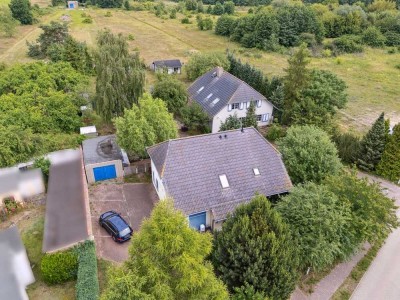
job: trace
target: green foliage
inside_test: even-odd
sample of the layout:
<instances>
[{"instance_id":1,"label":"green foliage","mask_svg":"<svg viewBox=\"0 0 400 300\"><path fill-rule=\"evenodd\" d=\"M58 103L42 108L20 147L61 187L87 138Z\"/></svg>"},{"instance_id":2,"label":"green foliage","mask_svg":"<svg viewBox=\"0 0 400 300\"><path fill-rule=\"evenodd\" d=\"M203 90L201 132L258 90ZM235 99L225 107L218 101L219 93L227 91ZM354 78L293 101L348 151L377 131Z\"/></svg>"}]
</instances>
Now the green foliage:
<instances>
[{"instance_id":1,"label":"green foliage","mask_svg":"<svg viewBox=\"0 0 400 300\"><path fill-rule=\"evenodd\" d=\"M101 8L120 8L122 6L123 2L123 0L95 0L96 5L100 7Z\"/></svg>"},{"instance_id":2,"label":"green foliage","mask_svg":"<svg viewBox=\"0 0 400 300\"><path fill-rule=\"evenodd\" d=\"M353 164L356 163L359 156L360 149L361 145L360 142L360 138L351 133L343 133L345 134L340 134L336 135L333 139L335 143L338 150L338 154L343 163L349 164Z\"/></svg>"},{"instance_id":3,"label":"green foliage","mask_svg":"<svg viewBox=\"0 0 400 300\"><path fill-rule=\"evenodd\" d=\"M44 157L38 157L40 158L36 158L33 165L34 168L40 168L47 182L49 175L50 163L51 165L50 160Z\"/></svg>"},{"instance_id":4,"label":"green foliage","mask_svg":"<svg viewBox=\"0 0 400 300\"><path fill-rule=\"evenodd\" d=\"M388 141L386 145L380 162L377 167L377 173L382 176L392 181L397 182L400 180L400 124L396 124L398 125L394 126L392 135L390 135Z\"/></svg>"},{"instance_id":5,"label":"green foliage","mask_svg":"<svg viewBox=\"0 0 400 300\"><path fill-rule=\"evenodd\" d=\"M347 101L347 95L346 91L347 87L344 81L336 76L334 73L324 70L311 70L309 80L306 87L304 87L300 94L300 101L293 103L292 112L292 123L301 125L306 124L320 126L318 127L330 129L331 124L330 120L335 116L338 109L344 108Z\"/></svg>"},{"instance_id":6,"label":"green foliage","mask_svg":"<svg viewBox=\"0 0 400 300\"><path fill-rule=\"evenodd\" d=\"M219 66L224 68L225 70L229 70L229 61L223 53L213 52L211 53L197 53L191 56L188 62L185 67L186 72L188 80L194 80L215 67Z\"/></svg>"},{"instance_id":7,"label":"green foliage","mask_svg":"<svg viewBox=\"0 0 400 300\"><path fill-rule=\"evenodd\" d=\"M235 10L235 5L233 1L227 1L223 3L223 9L224 13L230 15L234 14Z\"/></svg>"},{"instance_id":8,"label":"green foliage","mask_svg":"<svg viewBox=\"0 0 400 300\"><path fill-rule=\"evenodd\" d=\"M257 118L255 101L251 101L249 107L247 108L246 117L244 118L243 125L245 127L252 127L257 128Z\"/></svg>"},{"instance_id":9,"label":"green foliage","mask_svg":"<svg viewBox=\"0 0 400 300\"><path fill-rule=\"evenodd\" d=\"M254 287L246 283L245 285L234 289L234 293L231 297L231 300L268 300L264 293L255 291Z\"/></svg>"},{"instance_id":10,"label":"green foliage","mask_svg":"<svg viewBox=\"0 0 400 300\"><path fill-rule=\"evenodd\" d=\"M361 39L359 36L349 35L344 35L334 40L332 44L333 46L333 50L337 53L356 53L363 52L363 47L361 43Z\"/></svg>"},{"instance_id":11,"label":"green foliage","mask_svg":"<svg viewBox=\"0 0 400 300\"><path fill-rule=\"evenodd\" d=\"M374 123L371 128L368 132L363 138L361 142L361 148L359 158L357 162L357 166L361 169L365 171L374 171L376 167L380 161L385 147L386 140L386 136L387 132L385 126L384 113L382 113Z\"/></svg>"},{"instance_id":12,"label":"green foliage","mask_svg":"<svg viewBox=\"0 0 400 300\"><path fill-rule=\"evenodd\" d=\"M127 11L131 10L131 6L129 0L125 0L123 4L126 11L127 9Z\"/></svg>"},{"instance_id":13,"label":"green foliage","mask_svg":"<svg viewBox=\"0 0 400 300\"><path fill-rule=\"evenodd\" d=\"M285 136L286 134L286 129L280 125L276 123L274 123L269 127L265 137L266 137L266 139L272 142L276 141L276 140L281 138Z\"/></svg>"},{"instance_id":14,"label":"green foliage","mask_svg":"<svg viewBox=\"0 0 400 300\"><path fill-rule=\"evenodd\" d=\"M388 31L384 33L384 35L386 39L386 45L389 46L400 46L400 32Z\"/></svg>"},{"instance_id":15,"label":"green foliage","mask_svg":"<svg viewBox=\"0 0 400 300\"><path fill-rule=\"evenodd\" d=\"M349 246L347 241L351 239L347 230L351 217L349 205L340 201L327 187L313 183L307 183L293 188L288 196L286 196L277 204L276 209L281 215L283 219L290 227L293 237L297 240L300 260L300 268L304 271L310 267L315 271L320 271L332 265L336 259L347 257L354 249L354 245Z\"/></svg>"},{"instance_id":16,"label":"green foliage","mask_svg":"<svg viewBox=\"0 0 400 300\"><path fill-rule=\"evenodd\" d=\"M122 115L125 108L131 108L133 103L137 103L139 98L143 92L143 87L145 80L145 73L143 65L138 54L130 54L128 44L125 37L121 34L115 35L107 30L100 32L97 38L97 44L98 48L95 54L95 62L97 78L96 79L96 95L94 101L95 107L97 112L104 120L109 121L114 117Z\"/></svg>"},{"instance_id":17,"label":"green foliage","mask_svg":"<svg viewBox=\"0 0 400 300\"><path fill-rule=\"evenodd\" d=\"M28 160L34 153L35 149L34 145L32 141L32 134L30 130L24 130L17 126L13 125L7 126L0 125L0 166L4 167L13 165L19 162Z\"/></svg>"},{"instance_id":18,"label":"green foliage","mask_svg":"<svg viewBox=\"0 0 400 300\"><path fill-rule=\"evenodd\" d=\"M186 88L183 83L173 76L166 75L164 74L160 74L157 81L154 86L152 93L153 98L159 98L165 101L167 105L168 111L175 115L179 115L181 110L187 103L188 96Z\"/></svg>"},{"instance_id":19,"label":"green foliage","mask_svg":"<svg viewBox=\"0 0 400 300\"><path fill-rule=\"evenodd\" d=\"M195 130L199 131L203 133L207 133L211 132L209 125L210 125L210 118L199 104L198 104L194 102L188 105L183 107L181 110L181 114L183 122L188 128L190 130Z\"/></svg>"},{"instance_id":20,"label":"green foliage","mask_svg":"<svg viewBox=\"0 0 400 300\"><path fill-rule=\"evenodd\" d=\"M17 26L21 23L19 21L13 18L10 10L9 7L4 6L0 6L0 33L3 33L5 37L10 37L14 36L17 30Z\"/></svg>"},{"instance_id":21,"label":"green foliage","mask_svg":"<svg viewBox=\"0 0 400 300\"><path fill-rule=\"evenodd\" d=\"M124 298L137 299L228 299L228 293L224 285L214 275L212 265L205 259L211 250L212 238L210 234L202 234L190 228L187 223L187 217L181 212L175 209L171 200L165 200L158 203L153 210L151 216L142 223L140 231L134 234L129 249L129 258L124 267L112 271L109 275L109 284L101 299L119 299Z\"/></svg>"},{"instance_id":22,"label":"green foliage","mask_svg":"<svg viewBox=\"0 0 400 300\"><path fill-rule=\"evenodd\" d=\"M11 11L12 15L12 17L20 22L21 24L26 25L33 24L34 19L33 17L31 4L29 0L11 0L9 7Z\"/></svg>"},{"instance_id":23,"label":"green foliage","mask_svg":"<svg viewBox=\"0 0 400 300\"><path fill-rule=\"evenodd\" d=\"M133 105L132 109L125 109L123 117L118 117L114 120L118 144L129 153L141 157L147 157L146 148L160 142L177 137L177 131L176 124L171 113L168 112L166 103L162 99L154 98L148 94L144 94L139 100L138 105Z\"/></svg>"},{"instance_id":24,"label":"green foliage","mask_svg":"<svg viewBox=\"0 0 400 300\"><path fill-rule=\"evenodd\" d=\"M56 284L66 282L70 280L75 279L77 275L78 265L78 259L76 254L71 250L55 253L51 254L45 254L41 261L41 274L44 281L49 284Z\"/></svg>"},{"instance_id":25,"label":"green foliage","mask_svg":"<svg viewBox=\"0 0 400 300\"><path fill-rule=\"evenodd\" d=\"M77 273L76 294L76 300L97 300L99 295L99 286L97 274L97 259L94 241L89 241L89 240L80 244L76 247L76 251L78 254L78 269Z\"/></svg>"},{"instance_id":26,"label":"green foliage","mask_svg":"<svg viewBox=\"0 0 400 300\"><path fill-rule=\"evenodd\" d=\"M174 7L173 9L171 9L169 17L171 18L169 19L176 19L176 15L177 11Z\"/></svg>"},{"instance_id":27,"label":"green foliage","mask_svg":"<svg viewBox=\"0 0 400 300\"><path fill-rule=\"evenodd\" d=\"M373 26L371 26L366 29L362 34L362 39L363 43L372 47L382 47L385 45L386 41L386 37L381 33L379 29Z\"/></svg>"},{"instance_id":28,"label":"green foliage","mask_svg":"<svg viewBox=\"0 0 400 300\"><path fill-rule=\"evenodd\" d=\"M295 183L303 183L309 181L313 181L317 183L321 182L326 176L337 174L342 167L338 156L336 147L330 140L329 136L322 130L314 126L307 125L305 126L293 126L288 129L286 136L278 141L279 150L282 154L283 160L291 179Z\"/></svg>"},{"instance_id":29,"label":"green foliage","mask_svg":"<svg viewBox=\"0 0 400 300\"><path fill-rule=\"evenodd\" d=\"M349 237L352 237L352 244L357 245L367 241L372 243L386 237L391 230L398 227L398 220L396 216L396 207L393 200L388 198L383 194L379 184L375 183L370 184L366 178L359 179L355 171L350 173L344 172L336 176L330 176L324 182L335 195L339 198L340 202L348 204L351 210L351 221L348 228Z\"/></svg>"},{"instance_id":30,"label":"green foliage","mask_svg":"<svg viewBox=\"0 0 400 300\"><path fill-rule=\"evenodd\" d=\"M186 18L181 19L181 23L184 24L191 24L191 22L189 18L188 17L184 17Z\"/></svg>"},{"instance_id":31,"label":"green foliage","mask_svg":"<svg viewBox=\"0 0 400 300\"><path fill-rule=\"evenodd\" d=\"M220 3L222 2L216 2L216 3L213 8L212 13L212 14L216 15L220 15L224 14L224 6Z\"/></svg>"},{"instance_id":32,"label":"green foliage","mask_svg":"<svg viewBox=\"0 0 400 300\"><path fill-rule=\"evenodd\" d=\"M247 283L252 286L256 292L264 293L272 299L287 299L295 287L298 263L297 246L290 233L289 228L283 221L279 214L274 210L266 197L258 194L249 203L238 206L233 214L228 216L222 226L222 230L216 233L211 258L217 273L226 284L231 291L242 286Z\"/></svg>"},{"instance_id":33,"label":"green foliage","mask_svg":"<svg viewBox=\"0 0 400 300\"><path fill-rule=\"evenodd\" d=\"M213 22L211 18L210 17L202 18L201 15L198 15L197 18L197 25L200 30L212 30L213 26Z\"/></svg>"},{"instance_id":34,"label":"green foliage","mask_svg":"<svg viewBox=\"0 0 400 300\"><path fill-rule=\"evenodd\" d=\"M193 11L197 10L197 0L185 0L185 6L188 11Z\"/></svg>"},{"instance_id":35,"label":"green foliage","mask_svg":"<svg viewBox=\"0 0 400 300\"><path fill-rule=\"evenodd\" d=\"M236 22L236 18L232 16L227 15L223 15L217 20L215 28L215 33L218 35L225 36L229 36L233 33L235 26Z\"/></svg>"},{"instance_id":36,"label":"green foliage","mask_svg":"<svg viewBox=\"0 0 400 300\"><path fill-rule=\"evenodd\" d=\"M300 48L287 60L289 65L287 69L285 69L286 74L284 78L284 110L282 118L285 124L289 124L293 117L293 108L295 104L301 102L301 94L304 88L309 84L310 78L310 72L307 67L310 61L308 57L309 57L309 52L305 44L302 44Z\"/></svg>"},{"instance_id":37,"label":"green foliage","mask_svg":"<svg viewBox=\"0 0 400 300\"><path fill-rule=\"evenodd\" d=\"M242 127L242 122L237 115L235 111L234 115L229 115L229 117L224 121L226 122L221 122L220 129L219 131L224 131L229 130L238 129Z\"/></svg>"}]
</instances>

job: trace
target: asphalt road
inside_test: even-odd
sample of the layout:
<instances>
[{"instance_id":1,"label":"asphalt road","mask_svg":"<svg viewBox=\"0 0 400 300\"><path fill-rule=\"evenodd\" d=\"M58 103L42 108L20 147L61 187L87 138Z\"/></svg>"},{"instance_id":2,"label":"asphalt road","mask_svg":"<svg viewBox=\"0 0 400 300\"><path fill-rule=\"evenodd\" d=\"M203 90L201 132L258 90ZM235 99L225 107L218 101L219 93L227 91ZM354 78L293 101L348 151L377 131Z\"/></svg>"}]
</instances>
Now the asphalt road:
<instances>
[{"instance_id":1,"label":"asphalt road","mask_svg":"<svg viewBox=\"0 0 400 300\"><path fill-rule=\"evenodd\" d=\"M386 242L365 274L350 299L353 300L400 300L400 227L390 234ZM397 207L400 206L400 187L394 184L372 176L363 175L361 176L366 176L371 180L379 181L382 187L386 188L388 196L395 199ZM397 211L397 216L400 217L400 210Z\"/></svg>"}]
</instances>

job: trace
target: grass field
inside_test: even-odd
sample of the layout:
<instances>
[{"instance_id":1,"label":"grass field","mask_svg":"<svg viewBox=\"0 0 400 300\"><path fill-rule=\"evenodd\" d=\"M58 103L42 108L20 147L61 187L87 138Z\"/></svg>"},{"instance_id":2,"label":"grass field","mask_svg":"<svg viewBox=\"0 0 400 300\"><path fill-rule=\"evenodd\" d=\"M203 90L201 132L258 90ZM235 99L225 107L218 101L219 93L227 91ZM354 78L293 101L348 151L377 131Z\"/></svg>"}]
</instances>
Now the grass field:
<instances>
[{"instance_id":1,"label":"grass field","mask_svg":"<svg viewBox=\"0 0 400 300\"><path fill-rule=\"evenodd\" d=\"M68 10L56 7L51 14L42 17L42 23L60 19L63 14L70 16L70 30L73 36L91 46L95 43L97 31L106 27L115 32L120 32L127 35L132 34L135 39L129 42L132 49L140 50L141 56L148 66L155 59L179 58L185 63L193 51L209 52L214 51L236 51L238 56L261 69L268 75L282 75L287 64L288 55L262 52L257 50L245 49L225 38L217 36L210 31L198 31L194 16L191 20L194 24L181 24L180 20L183 16L178 14L178 18L174 20L157 18L154 14L144 11L140 12L111 9L97 9L92 7L83 11L93 17L93 24L83 24L82 10ZM311 63L312 67L330 70L346 81L348 85L349 101L347 108L340 112L339 117L343 126L363 131L384 111L394 124L400 121L400 69L395 67L400 65L400 52L388 55L387 50L377 49L367 49L364 54L346 55L333 58L313 58ZM15 38L10 39L0 38L0 60L9 64L17 62L24 62L31 61L26 55L26 40L34 41L40 32L36 25L21 27ZM147 84L151 84L155 77L148 75ZM112 13L111 17L104 16L108 10Z\"/></svg>"}]
</instances>

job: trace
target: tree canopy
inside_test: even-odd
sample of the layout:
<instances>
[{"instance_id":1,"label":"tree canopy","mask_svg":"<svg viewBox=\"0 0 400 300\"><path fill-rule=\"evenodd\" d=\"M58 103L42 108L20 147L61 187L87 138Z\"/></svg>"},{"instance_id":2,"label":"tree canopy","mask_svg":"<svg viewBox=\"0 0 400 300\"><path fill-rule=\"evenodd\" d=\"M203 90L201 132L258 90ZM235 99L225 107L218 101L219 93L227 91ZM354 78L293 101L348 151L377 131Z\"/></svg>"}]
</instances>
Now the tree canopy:
<instances>
[{"instance_id":1,"label":"tree canopy","mask_svg":"<svg viewBox=\"0 0 400 300\"><path fill-rule=\"evenodd\" d=\"M238 206L233 214L229 215L222 226L222 230L216 233L211 258L217 273L231 291L246 285L246 283L252 286L256 292L261 292L273 299L287 299L295 287L298 264L297 247L288 227L283 221L280 215L274 210L266 197L258 194L249 203Z\"/></svg>"},{"instance_id":2,"label":"tree canopy","mask_svg":"<svg viewBox=\"0 0 400 300\"><path fill-rule=\"evenodd\" d=\"M24 25L28 25L32 24L34 20L32 12L31 4L29 0L11 0L9 7L11 11L12 15L13 18L17 20L22 24Z\"/></svg>"},{"instance_id":3,"label":"tree canopy","mask_svg":"<svg viewBox=\"0 0 400 300\"><path fill-rule=\"evenodd\" d=\"M143 87L145 80L145 74L143 65L139 57L138 53L134 54L129 53L128 46L126 39L122 34L115 35L107 30L100 32L97 38L97 44L98 48L94 55L96 72L96 93L94 101L95 107L98 113L104 120L108 121L117 116L121 116L126 108L131 108L133 103L137 103L139 98L143 92Z\"/></svg>"},{"instance_id":4,"label":"tree canopy","mask_svg":"<svg viewBox=\"0 0 400 300\"><path fill-rule=\"evenodd\" d=\"M383 112L374 123L371 128L368 132L363 138L361 142L361 148L357 164L359 168L365 171L374 171L376 167L380 161L385 147L386 139L386 130L384 116Z\"/></svg>"},{"instance_id":5,"label":"tree canopy","mask_svg":"<svg viewBox=\"0 0 400 300\"><path fill-rule=\"evenodd\" d=\"M197 53L192 55L189 60L185 67L186 73L189 80L194 80L209 71L215 67L219 66L224 68L225 70L229 70L229 61L224 53L213 52L215 53Z\"/></svg>"},{"instance_id":6,"label":"tree canopy","mask_svg":"<svg viewBox=\"0 0 400 300\"><path fill-rule=\"evenodd\" d=\"M392 135L390 135L384 151L380 162L377 167L377 173L382 176L392 181L396 182L400 180L400 124L396 124L398 125L394 126Z\"/></svg>"},{"instance_id":7,"label":"tree canopy","mask_svg":"<svg viewBox=\"0 0 400 300\"><path fill-rule=\"evenodd\" d=\"M320 271L331 265L339 258L345 258L349 253L349 246L347 242L349 238L348 225L351 220L351 212L348 204L344 202L340 202L337 196L324 186L313 183L307 183L295 187L291 190L289 195L285 196L276 206L277 211L281 214L284 220L290 227L291 232L298 243L300 262L300 268L304 271L310 267L315 271Z\"/></svg>"},{"instance_id":8,"label":"tree canopy","mask_svg":"<svg viewBox=\"0 0 400 300\"><path fill-rule=\"evenodd\" d=\"M180 81L176 78L172 76L164 74L159 74L158 79L154 86L152 93L154 98L159 98L165 101L168 107L168 111L176 115L180 114L181 110L187 103L188 97L185 85Z\"/></svg>"},{"instance_id":9,"label":"tree canopy","mask_svg":"<svg viewBox=\"0 0 400 300\"><path fill-rule=\"evenodd\" d=\"M306 125L304 126L292 126L287 131L287 135L277 142L280 151L284 162L291 179L295 183L303 183L308 181L321 182L326 176L338 173L342 166L335 146L331 141L327 133L315 126Z\"/></svg>"},{"instance_id":10,"label":"tree canopy","mask_svg":"<svg viewBox=\"0 0 400 300\"><path fill-rule=\"evenodd\" d=\"M17 27L20 23L19 21L13 18L10 10L9 7L5 6L0 6L0 33L2 33L7 37L13 37L17 29Z\"/></svg>"},{"instance_id":11,"label":"tree canopy","mask_svg":"<svg viewBox=\"0 0 400 300\"><path fill-rule=\"evenodd\" d=\"M140 157L147 157L146 148L160 142L177 137L177 127L175 122L171 113L168 112L166 104L162 99L154 98L149 94L144 94L139 100L138 106L135 103L131 109L125 109L124 116L116 118L114 122L115 124L118 144L130 154Z\"/></svg>"},{"instance_id":12,"label":"tree canopy","mask_svg":"<svg viewBox=\"0 0 400 300\"><path fill-rule=\"evenodd\" d=\"M105 300L122 299L120 298L139 299L191 300L212 299L221 300L230 298L226 288L220 280L214 275L212 265L205 259L211 250L212 242L212 235L199 233L188 226L187 217L174 208L171 200L163 200L158 203L153 210L151 216L142 223L140 231L134 234L129 249L129 257L124 266L113 271L109 275L109 283L101 299Z\"/></svg>"}]
</instances>

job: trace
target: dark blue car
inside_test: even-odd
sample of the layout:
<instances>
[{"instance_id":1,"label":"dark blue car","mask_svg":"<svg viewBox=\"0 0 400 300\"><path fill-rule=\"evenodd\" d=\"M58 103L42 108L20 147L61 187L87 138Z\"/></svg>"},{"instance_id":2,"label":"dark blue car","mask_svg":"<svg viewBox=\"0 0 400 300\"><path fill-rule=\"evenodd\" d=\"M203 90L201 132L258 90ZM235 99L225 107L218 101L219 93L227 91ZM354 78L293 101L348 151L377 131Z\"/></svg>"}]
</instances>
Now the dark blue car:
<instances>
[{"instance_id":1,"label":"dark blue car","mask_svg":"<svg viewBox=\"0 0 400 300\"><path fill-rule=\"evenodd\" d=\"M115 242L121 243L126 241L130 239L132 235L133 231L129 225L121 216L121 215L114 211L109 211L102 214L99 219L99 223L112 237Z\"/></svg>"}]
</instances>

